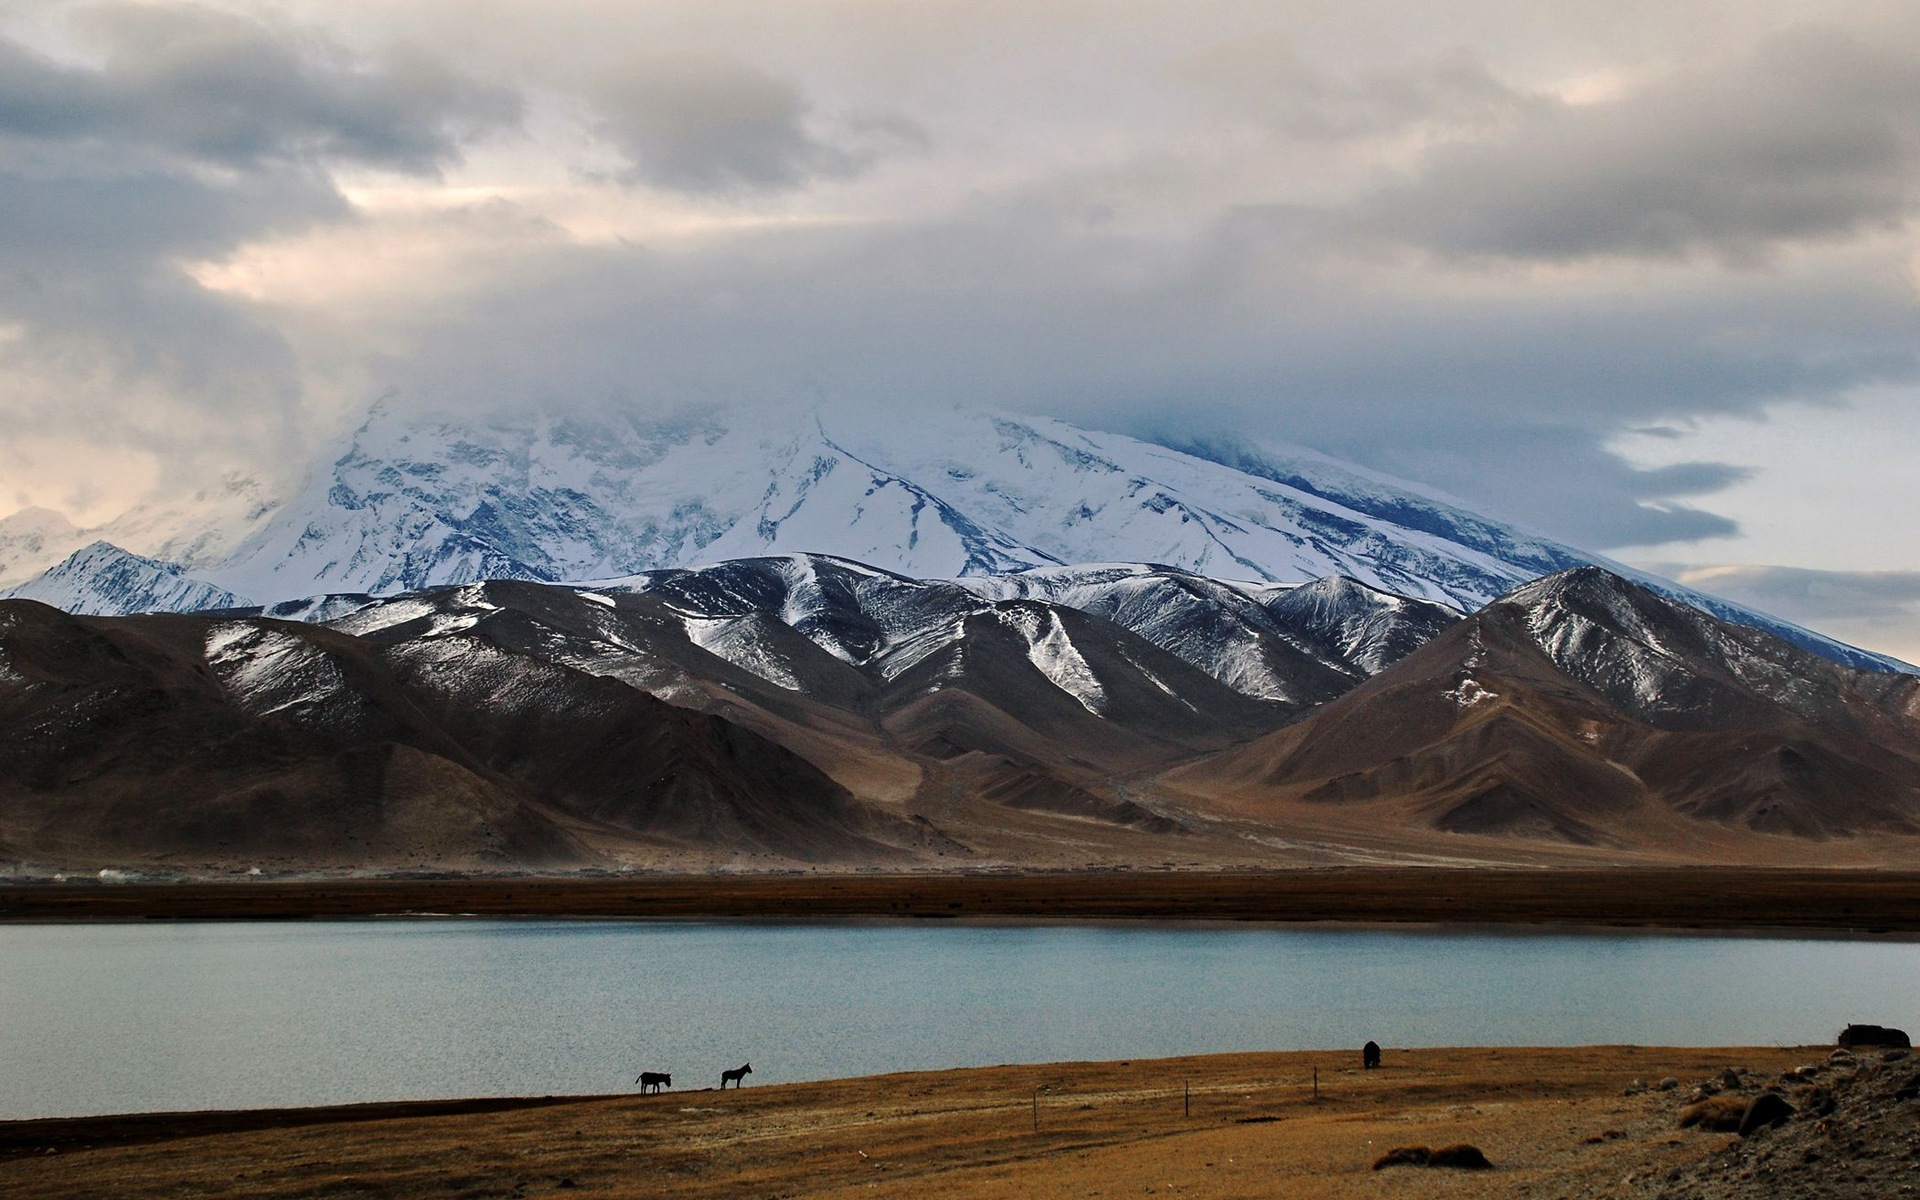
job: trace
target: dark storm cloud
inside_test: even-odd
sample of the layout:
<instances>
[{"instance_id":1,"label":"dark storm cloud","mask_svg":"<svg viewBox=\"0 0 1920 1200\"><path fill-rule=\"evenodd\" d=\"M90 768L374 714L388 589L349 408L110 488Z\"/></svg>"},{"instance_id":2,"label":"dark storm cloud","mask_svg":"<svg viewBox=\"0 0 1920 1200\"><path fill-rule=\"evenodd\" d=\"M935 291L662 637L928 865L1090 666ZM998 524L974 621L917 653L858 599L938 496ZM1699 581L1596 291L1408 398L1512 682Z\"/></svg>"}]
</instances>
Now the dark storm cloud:
<instances>
[{"instance_id":1,"label":"dark storm cloud","mask_svg":"<svg viewBox=\"0 0 1920 1200\"><path fill-rule=\"evenodd\" d=\"M375 66L355 62L341 49L315 37L274 29L243 17L190 5L111 4L85 10L75 24L103 56L99 67L62 65L17 44L0 39L0 132L33 139L90 142L164 153L195 161L243 167L279 160L337 160L423 173L457 159L462 134L518 119L518 94L466 80L418 53L396 53Z\"/></svg>"},{"instance_id":2,"label":"dark storm cloud","mask_svg":"<svg viewBox=\"0 0 1920 1200\"><path fill-rule=\"evenodd\" d=\"M881 149L924 140L917 127L895 116L859 121L847 140L837 144L815 137L808 129L809 106L799 86L741 63L709 54L645 55L601 76L589 93L602 117L604 133L630 161L626 180L692 194L776 192L800 187L815 179L849 177L865 169Z\"/></svg>"},{"instance_id":3,"label":"dark storm cloud","mask_svg":"<svg viewBox=\"0 0 1920 1200\"><path fill-rule=\"evenodd\" d=\"M1897 42L1874 44L1835 30L1802 28L1773 35L1750 54L1713 70L1676 76L1613 101L1543 109L1503 138L1453 144L1436 151L1412 179L1359 205L1353 222L1365 234L1410 242L1444 255L1560 260L1614 255L1668 260L1703 252L1736 262L1751 262L1782 243L1842 239L1868 229L1899 227L1920 205L1920 48Z\"/></svg>"}]
</instances>

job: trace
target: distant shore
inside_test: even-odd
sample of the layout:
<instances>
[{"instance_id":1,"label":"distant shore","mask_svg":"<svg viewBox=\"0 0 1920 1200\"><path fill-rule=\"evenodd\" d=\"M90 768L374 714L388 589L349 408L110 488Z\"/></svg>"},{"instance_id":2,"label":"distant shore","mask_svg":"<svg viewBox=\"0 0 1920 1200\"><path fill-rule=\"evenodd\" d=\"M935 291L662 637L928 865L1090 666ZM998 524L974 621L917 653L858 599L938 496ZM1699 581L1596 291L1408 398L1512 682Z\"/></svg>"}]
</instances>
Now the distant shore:
<instances>
[{"instance_id":1,"label":"distant shore","mask_svg":"<svg viewBox=\"0 0 1920 1200\"><path fill-rule=\"evenodd\" d=\"M1236 1054L1160 1060L1002 1066L715 1090L716 1079L692 1079L675 1063L677 1087L661 1095L506 1099L0 1123L0 1197L107 1195L572 1195L704 1198L744 1196L1065 1197L1165 1194L1298 1197L1615 1196L1623 1177L1660 1178L1719 1154L1730 1135L1678 1127L1676 1117L1694 1086L1740 1072L1742 1093L1753 1093L1799 1063L1825 1061L1826 1048L1669 1049L1642 1047L1388 1049L1379 1070L1362 1070L1358 1050ZM1452 1171L1373 1167L1390 1148L1473 1144L1495 1168L1466 1179Z\"/></svg>"},{"instance_id":2,"label":"distant shore","mask_svg":"<svg viewBox=\"0 0 1920 1200\"><path fill-rule=\"evenodd\" d=\"M657 919L1067 919L1573 926L1908 935L1920 933L1920 872L1703 867L1533 870L1358 868L1241 873L1126 871L914 875L718 874L691 876L260 879L226 882L27 883L0 885L0 922L260 920L437 916Z\"/></svg>"}]
</instances>

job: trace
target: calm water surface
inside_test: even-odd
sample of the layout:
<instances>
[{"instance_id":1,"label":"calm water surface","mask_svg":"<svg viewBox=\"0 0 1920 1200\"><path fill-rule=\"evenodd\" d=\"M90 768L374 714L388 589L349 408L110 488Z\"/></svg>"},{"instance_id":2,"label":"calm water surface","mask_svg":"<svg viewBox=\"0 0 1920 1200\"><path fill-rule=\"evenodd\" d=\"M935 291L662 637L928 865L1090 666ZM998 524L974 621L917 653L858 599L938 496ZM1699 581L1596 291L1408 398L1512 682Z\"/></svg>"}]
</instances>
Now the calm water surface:
<instances>
[{"instance_id":1,"label":"calm water surface","mask_svg":"<svg viewBox=\"0 0 1920 1200\"><path fill-rule=\"evenodd\" d=\"M426 921L0 927L0 1118L496 1094L592 1093L627 1089L640 1069L671 1071L679 1088L713 1086L721 1070L751 1060L754 1084L924 1068L1264 1049L1481 1044L1794 1044L1826 1041L1847 1019L1906 1025L1920 1013L1920 946L1913 943L1651 936L1469 934L1105 925L747 924Z\"/></svg>"}]
</instances>

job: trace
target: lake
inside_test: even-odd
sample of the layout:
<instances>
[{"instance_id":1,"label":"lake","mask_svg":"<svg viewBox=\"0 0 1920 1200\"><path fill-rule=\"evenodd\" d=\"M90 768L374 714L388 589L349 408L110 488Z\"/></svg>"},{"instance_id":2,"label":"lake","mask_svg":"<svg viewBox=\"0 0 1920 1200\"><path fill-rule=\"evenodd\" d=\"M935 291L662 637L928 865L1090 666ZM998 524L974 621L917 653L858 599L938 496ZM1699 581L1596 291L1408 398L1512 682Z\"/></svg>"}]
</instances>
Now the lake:
<instances>
[{"instance_id":1,"label":"lake","mask_svg":"<svg viewBox=\"0 0 1920 1200\"><path fill-rule=\"evenodd\" d=\"M1920 1002L1920 944L1898 941L1087 924L801 923L395 920L354 922L0 926L0 1117L322 1104L385 1099L623 1091L641 1069L671 1071L679 1090L717 1085L720 1070L752 1061L749 1085L925 1068L1327 1047L1623 1043L1709 1045L1824 1043L1848 1020L1910 1026Z\"/></svg>"}]
</instances>

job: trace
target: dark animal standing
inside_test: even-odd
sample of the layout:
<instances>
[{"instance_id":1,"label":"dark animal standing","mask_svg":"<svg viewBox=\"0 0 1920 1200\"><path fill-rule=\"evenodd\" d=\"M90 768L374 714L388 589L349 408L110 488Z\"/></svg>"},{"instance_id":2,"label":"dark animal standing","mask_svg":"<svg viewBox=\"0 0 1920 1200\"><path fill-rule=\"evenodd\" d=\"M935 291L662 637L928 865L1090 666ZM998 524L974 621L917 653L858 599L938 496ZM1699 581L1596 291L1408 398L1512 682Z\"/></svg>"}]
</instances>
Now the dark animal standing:
<instances>
[{"instance_id":1,"label":"dark animal standing","mask_svg":"<svg viewBox=\"0 0 1920 1200\"><path fill-rule=\"evenodd\" d=\"M1374 1069L1381 1066L1381 1049L1376 1042L1369 1040L1362 1048L1363 1069Z\"/></svg>"},{"instance_id":2,"label":"dark animal standing","mask_svg":"<svg viewBox=\"0 0 1920 1200\"><path fill-rule=\"evenodd\" d=\"M736 1089L742 1085L744 1076L752 1073L751 1063L746 1063L741 1068L723 1071L721 1089L725 1090L727 1083L731 1082L735 1084Z\"/></svg>"},{"instance_id":3,"label":"dark animal standing","mask_svg":"<svg viewBox=\"0 0 1920 1200\"><path fill-rule=\"evenodd\" d=\"M657 1093L665 1086L672 1086L671 1073L642 1072L636 1079L636 1083L640 1085L642 1094L646 1094L649 1088Z\"/></svg>"}]
</instances>

